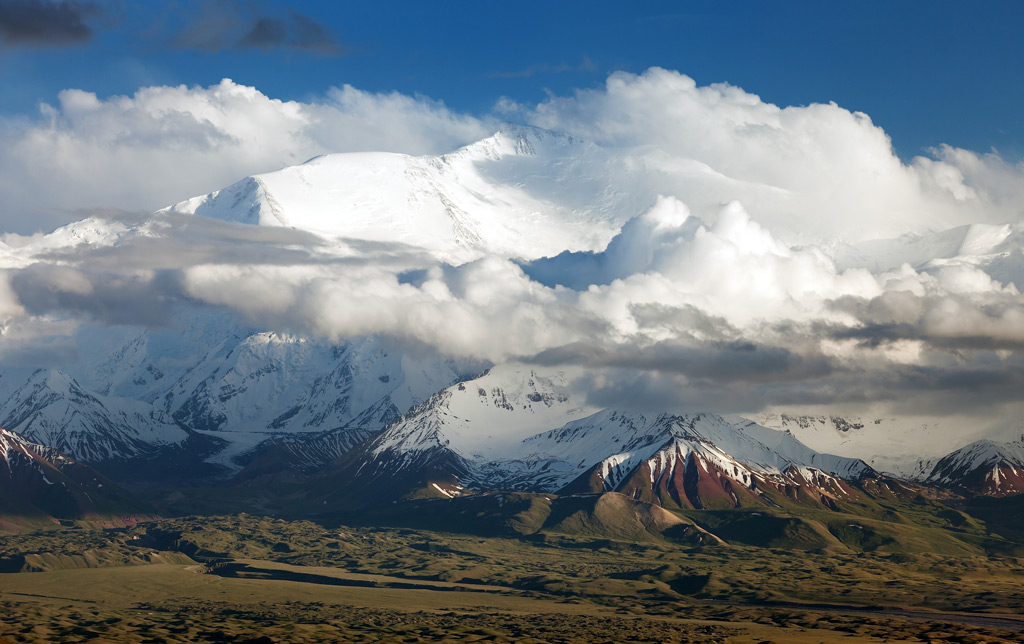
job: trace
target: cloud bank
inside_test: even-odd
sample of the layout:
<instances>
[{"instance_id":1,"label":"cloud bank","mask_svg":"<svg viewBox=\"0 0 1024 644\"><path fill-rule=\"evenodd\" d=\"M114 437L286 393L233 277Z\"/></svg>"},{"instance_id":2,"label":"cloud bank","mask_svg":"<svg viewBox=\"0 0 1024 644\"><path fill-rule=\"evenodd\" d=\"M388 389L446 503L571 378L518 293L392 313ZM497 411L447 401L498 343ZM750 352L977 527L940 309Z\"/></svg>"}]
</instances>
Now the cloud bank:
<instances>
[{"instance_id":1,"label":"cloud bank","mask_svg":"<svg viewBox=\"0 0 1024 644\"><path fill-rule=\"evenodd\" d=\"M619 161L587 180L645 196L639 201L650 204L658 194L676 196L700 217L712 223L722 204L737 200L756 210L757 220L788 242L811 243L840 239L893 237L908 232L938 231L962 224L1019 221L1024 215L1024 167L1004 161L996 152L978 153L937 144L929 156L902 162L893 152L887 135L865 115L829 103L780 108L736 87L723 84L700 87L683 74L655 68L640 75L613 73L604 86L526 106L501 99L492 114L474 115L451 111L441 102L424 97L364 92L347 85L329 89L322 98L306 102L278 100L227 80L210 87L147 87L130 96L102 98L81 89L64 90L54 104L43 104L37 117L0 120L0 191L6 198L0 217L0 230L24 233L48 230L78 218L77 210L111 206L125 210L153 210L227 185L247 175L271 171L329 152L388 151L417 155L445 153L494 133L503 119L563 131L599 146Z\"/></svg>"},{"instance_id":2,"label":"cloud bank","mask_svg":"<svg viewBox=\"0 0 1024 644\"><path fill-rule=\"evenodd\" d=\"M698 86L682 74L654 68L641 75L613 74L604 86L527 107L503 102L497 112L593 142L610 162L580 166L606 174L578 178L587 185L604 185L609 203L647 202L644 209L615 215L626 222L607 246L525 262L487 251L460 266L414 247L352 239L327 239L291 229L264 229L179 215L99 215L48 236L8 236L0 252L0 314L6 319L0 355L31 345L31 323L47 323L38 346L61 348L78 324L158 326L182 307L227 309L254 326L341 340L369 334L387 337L411 350L497 362L512 359L587 367L586 391L597 404L749 413L770 406L866 407L913 414L968 413L1016 417L1024 376L1024 227L1024 169L998 156L937 145L931 155L905 163L893 154L887 135L866 116L832 104L779 108L730 85ZM433 155L481 138L496 129L496 117L459 114L428 98L363 92L348 86L330 90L322 102L282 102L226 80L211 88L158 87L108 99L69 89L41 120L4 128L0 179L17 216L35 206L73 208L106 200L150 209L226 185L246 173L269 170L327 151L383 150ZM637 196L633 201L614 201L625 190Z\"/></svg>"},{"instance_id":3,"label":"cloud bank","mask_svg":"<svg viewBox=\"0 0 1024 644\"><path fill-rule=\"evenodd\" d=\"M180 215L124 217L116 221L96 217L91 225L117 241L89 240L75 247L44 237L7 239L24 245L10 248L1 308L13 323L31 318L117 325L163 326L181 306L232 310L249 325L339 340L369 335L384 336L408 349L496 363L515 358L545 366L576 365L588 368L584 386L595 403L614 406L752 413L769 406L831 406L832 410L872 406L903 414L974 413L989 415L1016 408L1024 378L1024 300L1014 283L999 282L986 271L1024 249L1024 231L1017 229L990 253L920 266L874 271L862 266L841 270L821 248L785 245L751 217L740 203L727 203L712 225L696 219L681 201L664 196L647 212L628 222L604 252L569 253L525 264L491 255L455 267L411 247L321 239L293 229L262 228ZM547 279L551 275L571 275L569 286Z\"/></svg>"},{"instance_id":4,"label":"cloud bank","mask_svg":"<svg viewBox=\"0 0 1024 644\"><path fill-rule=\"evenodd\" d=\"M735 86L720 83L699 88L692 79L677 72L655 68L640 75L612 73L603 88L577 91L573 96L553 97L537 106L503 105L506 113L542 127L561 130L611 148L643 151L638 161L659 192L677 195L704 216L719 204L734 199L757 206L759 220L779 234L809 242L831 237L891 237L910 231L940 230L964 223L1018 221L1024 214L1024 168L1006 163L996 153L980 154L940 145L930 158L916 158L906 165L893 153L888 135L864 113L849 111L833 103L779 108Z\"/></svg>"}]
</instances>

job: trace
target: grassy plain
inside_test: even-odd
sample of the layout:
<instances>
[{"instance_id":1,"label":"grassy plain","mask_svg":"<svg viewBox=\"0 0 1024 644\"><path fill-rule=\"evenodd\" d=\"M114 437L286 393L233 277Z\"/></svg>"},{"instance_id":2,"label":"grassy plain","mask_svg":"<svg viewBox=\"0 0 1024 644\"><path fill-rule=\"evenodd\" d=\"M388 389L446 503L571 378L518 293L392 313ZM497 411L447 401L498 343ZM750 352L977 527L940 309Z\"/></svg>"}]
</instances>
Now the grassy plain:
<instances>
[{"instance_id":1,"label":"grassy plain","mask_svg":"<svg viewBox=\"0 0 1024 644\"><path fill-rule=\"evenodd\" d=\"M548 532L500 536L393 527L363 527L246 515L164 519L118 530L75 527L16 534L0 538L0 567L11 572L0 574L0 637L10 642L436 642L987 642L1024 641L1019 611L1024 604L1024 561L1016 557L926 552L864 552L823 547L807 550L695 542L656 536L625 540Z\"/></svg>"}]
</instances>

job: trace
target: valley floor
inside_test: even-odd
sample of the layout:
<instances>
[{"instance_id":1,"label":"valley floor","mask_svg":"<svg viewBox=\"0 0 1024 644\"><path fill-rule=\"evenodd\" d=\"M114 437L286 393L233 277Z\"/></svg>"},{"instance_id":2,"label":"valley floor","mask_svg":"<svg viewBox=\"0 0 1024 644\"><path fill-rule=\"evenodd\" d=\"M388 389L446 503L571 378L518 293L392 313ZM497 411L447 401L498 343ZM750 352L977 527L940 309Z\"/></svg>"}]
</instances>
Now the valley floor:
<instances>
[{"instance_id":1,"label":"valley floor","mask_svg":"<svg viewBox=\"0 0 1024 644\"><path fill-rule=\"evenodd\" d=\"M536 538L486 537L397 528L355 528L243 515L161 520L125 529L101 530L78 527L9 535L0 542L0 577L0 642L264 642L715 642L719 643L928 642L1024 642L1024 619L1019 617L1021 560L1011 558L868 555L720 546L695 548L665 541L642 543L552 535Z\"/></svg>"},{"instance_id":2,"label":"valley floor","mask_svg":"<svg viewBox=\"0 0 1024 644\"><path fill-rule=\"evenodd\" d=\"M11 642L581 642L850 642L934 641L971 642L1014 641L1012 633L914 620L829 614L814 610L691 606L685 603L657 606L659 614L645 613L643 606L630 602L609 606L586 600L464 590L457 592L435 588L326 586L315 582L221 577L201 574L203 566L157 565L7 574L0 595L0 636Z\"/></svg>"}]
</instances>

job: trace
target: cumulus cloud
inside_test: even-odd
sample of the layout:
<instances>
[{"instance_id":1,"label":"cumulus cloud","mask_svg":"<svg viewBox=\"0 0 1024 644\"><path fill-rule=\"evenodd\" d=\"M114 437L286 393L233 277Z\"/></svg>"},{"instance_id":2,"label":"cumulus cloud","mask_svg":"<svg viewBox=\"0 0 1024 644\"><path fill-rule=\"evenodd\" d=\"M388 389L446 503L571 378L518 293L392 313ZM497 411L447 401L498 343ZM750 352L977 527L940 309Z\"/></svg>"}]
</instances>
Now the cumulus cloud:
<instances>
[{"instance_id":1,"label":"cumulus cloud","mask_svg":"<svg viewBox=\"0 0 1024 644\"><path fill-rule=\"evenodd\" d=\"M918 157L913 160L913 166L926 190L943 198L951 197L958 202L970 205L984 222L1001 216L1005 220L1020 219L1024 214L1020 206L1024 197L1024 161L1015 165L1006 161L995 151L982 154L946 145L941 145L931 150L933 158ZM968 223L979 223L976 219Z\"/></svg>"},{"instance_id":2,"label":"cumulus cloud","mask_svg":"<svg viewBox=\"0 0 1024 644\"><path fill-rule=\"evenodd\" d=\"M359 151L376 151L399 152L412 155L443 154L492 134L500 126L497 121L489 117L477 117L456 112L446 107L444 103L421 96L409 96L396 92L372 94L347 85L329 89L326 101L311 108L318 125L309 132L327 150L334 152Z\"/></svg>"},{"instance_id":3,"label":"cumulus cloud","mask_svg":"<svg viewBox=\"0 0 1024 644\"><path fill-rule=\"evenodd\" d=\"M20 303L18 298L11 286L10 277L10 273L5 270L0 270L0 321L5 320L22 318L25 313L24 307Z\"/></svg>"},{"instance_id":4,"label":"cumulus cloud","mask_svg":"<svg viewBox=\"0 0 1024 644\"><path fill-rule=\"evenodd\" d=\"M570 302L560 301L559 293L531 282L515 264L499 258L485 258L447 271L437 265L427 270L425 279L416 285L399 280L399 273L382 269L374 263L327 266L316 268L206 265L187 268L184 279L187 293L199 301L240 311L251 324L298 330L334 340L369 335L387 336L418 348L427 347L443 355L501 361L517 353L568 342L587 325L586 319L576 318Z\"/></svg>"},{"instance_id":5,"label":"cumulus cloud","mask_svg":"<svg viewBox=\"0 0 1024 644\"><path fill-rule=\"evenodd\" d=\"M655 190L682 198L697 215L710 219L721 203L735 200L757 205L759 220L778 235L792 241L815 242L823 239L884 238L911 232L935 231L966 223L1018 221L1024 214L1024 167L1008 164L995 153L982 155L945 146L936 147L933 158L919 158L906 165L894 154L888 135L864 113L849 111L833 103L785 107L773 105L735 86L720 84L700 87L690 78L675 71L653 68L642 74L613 73L602 88L576 91L572 96L554 96L534 107L502 103L510 114L542 127L562 130L628 154L639 154L636 161Z\"/></svg>"},{"instance_id":6,"label":"cumulus cloud","mask_svg":"<svg viewBox=\"0 0 1024 644\"><path fill-rule=\"evenodd\" d=\"M1014 284L992 279L980 258L874 272L864 267L839 268L821 248L788 245L777 239L738 203L726 204L711 225L692 215L684 203L667 196L626 224L603 252L569 253L525 264L490 255L455 267L409 246L322 239L301 231L236 224L183 215L100 217L49 236L7 239L20 264L8 260L8 318L77 319L101 323L161 326L181 307L212 307L233 311L250 325L340 340L367 335L388 337L409 349L496 363L514 358L546 366L586 366L584 387L596 405L745 412L781 405L879 405L905 413L976 410L986 414L1017 399L1024 366L1024 300ZM69 247L67 237L85 241Z\"/></svg>"},{"instance_id":7,"label":"cumulus cloud","mask_svg":"<svg viewBox=\"0 0 1024 644\"><path fill-rule=\"evenodd\" d=\"M250 174L275 170L327 152L379 150L419 154L444 152L487 135L492 128L480 120L450 111L440 102L394 94L371 94L344 85L317 103L273 100L255 89L225 80L211 87L145 87L131 96L116 96L104 99L83 90L64 90L55 105L42 104L39 118L0 121L0 191L6 199L0 218L0 230L23 233L49 230L80 217L79 210L96 206L154 210L192 196L218 189Z\"/></svg>"},{"instance_id":8,"label":"cumulus cloud","mask_svg":"<svg viewBox=\"0 0 1024 644\"><path fill-rule=\"evenodd\" d=\"M661 193L683 200L694 215L713 225L723 203L738 201L751 208L761 224L788 244L878 238L940 230L961 224L1014 222L1024 217L1024 166L1008 163L993 152L981 154L940 145L929 155L904 164L893 152L887 135L866 116L833 104L777 107L739 88L723 84L701 87L683 74L655 68L640 75L613 73L603 87L550 98L534 106L499 102L500 117L564 131L597 147L608 161L576 168L578 185L634 208L617 216L622 222ZM322 98L305 102L276 100L252 88L226 81L211 87L147 87L130 96L101 97L75 88L62 92L54 104L42 104L39 116L0 120L0 190L6 198L0 229L19 232L46 230L75 219L77 209L108 205L128 210L155 209L223 187L247 175L279 169L328 152L385 151L419 154L443 154L493 133L499 127L498 116L455 113L438 100L396 93L368 93L347 85L328 89ZM557 200L566 182L551 187L534 180L537 200ZM213 4L209 10L237 15L236 3Z\"/></svg>"}]
</instances>

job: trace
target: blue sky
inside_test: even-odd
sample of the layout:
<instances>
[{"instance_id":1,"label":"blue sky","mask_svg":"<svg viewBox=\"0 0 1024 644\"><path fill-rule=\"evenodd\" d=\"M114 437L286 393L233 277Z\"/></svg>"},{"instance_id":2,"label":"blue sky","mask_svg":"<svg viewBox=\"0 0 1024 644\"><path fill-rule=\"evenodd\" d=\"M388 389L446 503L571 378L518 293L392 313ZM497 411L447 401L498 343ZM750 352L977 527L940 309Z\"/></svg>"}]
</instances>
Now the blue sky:
<instances>
[{"instance_id":1,"label":"blue sky","mask_svg":"<svg viewBox=\"0 0 1024 644\"><path fill-rule=\"evenodd\" d=\"M1024 22L1024 3L1004 1L977 2L642 2L312 2L275 3L270 1L50 2L43 0L0 0L0 115L37 114L39 102L52 103L60 89L81 88L105 97L152 85L212 85L226 76L275 98L314 100L333 86L349 84L366 91L427 95L458 111L486 115L501 96L528 103L602 84L611 71L641 72L652 65L677 70L704 84L727 81L780 106L832 101L868 115L891 135L897 153L905 160L941 142L982 152L995 148L1009 161L1024 157L1024 42L1019 32Z\"/></svg>"}]
</instances>

